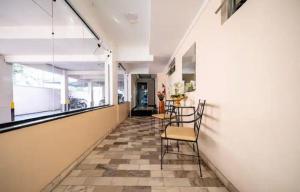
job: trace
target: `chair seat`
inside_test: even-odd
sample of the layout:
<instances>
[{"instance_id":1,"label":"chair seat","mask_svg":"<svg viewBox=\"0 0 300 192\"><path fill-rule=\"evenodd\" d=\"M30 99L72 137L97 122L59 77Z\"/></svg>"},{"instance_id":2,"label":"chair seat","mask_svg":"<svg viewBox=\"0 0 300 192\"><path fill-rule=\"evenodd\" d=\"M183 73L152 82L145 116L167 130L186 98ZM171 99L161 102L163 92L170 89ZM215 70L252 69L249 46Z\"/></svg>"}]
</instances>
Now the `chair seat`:
<instances>
[{"instance_id":1,"label":"chair seat","mask_svg":"<svg viewBox=\"0 0 300 192\"><path fill-rule=\"evenodd\" d=\"M196 141L196 135L193 128L187 127L182 127L168 126L166 130L166 136L164 131L161 135L162 138L166 138L178 140Z\"/></svg>"},{"instance_id":2,"label":"chair seat","mask_svg":"<svg viewBox=\"0 0 300 192\"><path fill-rule=\"evenodd\" d=\"M170 117L170 115L162 113L160 114L153 114L152 117L164 120L165 119L169 119ZM171 119L173 119L177 116L173 115L172 114Z\"/></svg>"}]
</instances>

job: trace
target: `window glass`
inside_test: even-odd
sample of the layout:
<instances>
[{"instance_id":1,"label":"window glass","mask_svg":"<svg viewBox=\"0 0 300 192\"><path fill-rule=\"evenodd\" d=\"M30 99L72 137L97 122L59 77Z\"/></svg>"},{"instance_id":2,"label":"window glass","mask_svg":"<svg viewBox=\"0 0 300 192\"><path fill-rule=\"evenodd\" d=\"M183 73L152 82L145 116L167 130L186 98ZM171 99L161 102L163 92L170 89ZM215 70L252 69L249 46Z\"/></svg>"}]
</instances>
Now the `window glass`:
<instances>
[{"instance_id":1,"label":"window glass","mask_svg":"<svg viewBox=\"0 0 300 192\"><path fill-rule=\"evenodd\" d=\"M224 2L223 0L220 6L217 10L216 13L218 13L220 9L221 11L221 22L222 24L226 22L241 6L248 0L225 0Z\"/></svg>"},{"instance_id":2,"label":"window glass","mask_svg":"<svg viewBox=\"0 0 300 192\"><path fill-rule=\"evenodd\" d=\"M118 103L124 103L124 102L129 100L127 100L128 98L128 78L124 67L120 65L119 64L118 75Z\"/></svg>"},{"instance_id":3,"label":"window glass","mask_svg":"<svg viewBox=\"0 0 300 192\"><path fill-rule=\"evenodd\" d=\"M108 61L110 52L102 41L97 36L77 15L70 7L65 1L20 1L2 0L0 8L1 17L0 23L0 123L27 119L61 113L71 110L85 109L85 108L101 106L109 103L108 92L109 92Z\"/></svg>"},{"instance_id":4,"label":"window glass","mask_svg":"<svg viewBox=\"0 0 300 192\"><path fill-rule=\"evenodd\" d=\"M53 67L46 68L40 69L39 66L33 66L29 64L24 65L20 64L13 64L12 67L13 91L13 95L14 109L15 120L27 119L31 117L36 117L61 112L60 97L61 92L60 87L62 76L61 74L52 71Z\"/></svg>"}]
</instances>

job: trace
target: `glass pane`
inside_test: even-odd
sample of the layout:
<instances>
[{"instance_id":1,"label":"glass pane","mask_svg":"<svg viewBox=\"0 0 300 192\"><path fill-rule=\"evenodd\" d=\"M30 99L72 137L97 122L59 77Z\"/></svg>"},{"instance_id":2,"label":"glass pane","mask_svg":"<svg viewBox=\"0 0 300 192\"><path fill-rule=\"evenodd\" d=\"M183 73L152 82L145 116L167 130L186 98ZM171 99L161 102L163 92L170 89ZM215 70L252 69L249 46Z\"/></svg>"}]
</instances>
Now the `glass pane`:
<instances>
[{"instance_id":1,"label":"glass pane","mask_svg":"<svg viewBox=\"0 0 300 192\"><path fill-rule=\"evenodd\" d=\"M184 55L182 58L182 79L184 82L185 88L185 92L190 92L195 90L196 88L196 48L196 43L194 43L190 48Z\"/></svg>"},{"instance_id":2,"label":"glass pane","mask_svg":"<svg viewBox=\"0 0 300 192\"><path fill-rule=\"evenodd\" d=\"M65 1L32 1L10 0L2 0L0 8L0 53L4 56L0 56L0 123L11 122L9 121L26 119L60 113L65 111L103 105L108 102L108 79L106 75L108 70L105 63L107 61L102 59L109 53L101 48L99 41L74 12Z\"/></svg>"},{"instance_id":3,"label":"glass pane","mask_svg":"<svg viewBox=\"0 0 300 192\"><path fill-rule=\"evenodd\" d=\"M126 75L124 69L123 70L120 66L118 72L118 103L124 103L126 98L127 98L126 95L126 91L127 91L125 87L125 83Z\"/></svg>"}]
</instances>

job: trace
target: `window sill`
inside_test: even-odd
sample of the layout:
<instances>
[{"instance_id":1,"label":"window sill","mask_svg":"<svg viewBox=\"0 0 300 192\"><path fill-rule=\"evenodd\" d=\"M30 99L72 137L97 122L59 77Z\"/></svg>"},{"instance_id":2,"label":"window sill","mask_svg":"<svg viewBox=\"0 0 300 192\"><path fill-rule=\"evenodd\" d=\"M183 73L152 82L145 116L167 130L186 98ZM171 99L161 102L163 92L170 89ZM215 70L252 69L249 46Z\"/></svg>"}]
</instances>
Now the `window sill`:
<instances>
[{"instance_id":1,"label":"window sill","mask_svg":"<svg viewBox=\"0 0 300 192\"><path fill-rule=\"evenodd\" d=\"M65 112L55 114L39 117L23 120L11 122L0 124L0 134L3 133L19 129L28 127L39 124L45 123L47 122L56 120L72 116L88 112L104 108L107 108L112 106L114 105L102 105L104 106L90 107L92 108L81 109Z\"/></svg>"}]
</instances>

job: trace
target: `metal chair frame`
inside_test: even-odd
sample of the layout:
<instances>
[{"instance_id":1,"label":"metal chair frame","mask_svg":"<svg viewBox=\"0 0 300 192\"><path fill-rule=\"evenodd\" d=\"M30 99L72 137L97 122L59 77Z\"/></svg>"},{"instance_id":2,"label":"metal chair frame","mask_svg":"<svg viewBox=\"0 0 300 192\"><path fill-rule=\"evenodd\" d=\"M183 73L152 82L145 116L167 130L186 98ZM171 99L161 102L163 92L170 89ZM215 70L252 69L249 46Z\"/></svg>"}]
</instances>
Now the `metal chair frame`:
<instances>
[{"instance_id":1,"label":"metal chair frame","mask_svg":"<svg viewBox=\"0 0 300 192\"><path fill-rule=\"evenodd\" d=\"M170 122L171 121L173 112L174 100L166 100L165 103L165 108L164 119L159 119L160 122L158 123L161 123L161 126L163 129L164 125L165 120L167 120ZM153 120L155 125L155 119L157 118L153 117L152 118L151 123L151 127L153 127ZM165 117L169 117L170 118L165 118Z\"/></svg>"},{"instance_id":2,"label":"metal chair frame","mask_svg":"<svg viewBox=\"0 0 300 192\"><path fill-rule=\"evenodd\" d=\"M198 158L198 161L200 173L200 177L202 177L201 163L201 159L199 151L198 141L198 137L200 132L200 128L205 105L206 101L204 100L202 103L199 99L199 103L197 108L193 113L185 115L179 114L175 117L177 117L175 122L171 120L165 127L165 132L162 134L165 134L165 138L161 136L161 170L163 167L163 157L164 157L166 153L170 153L168 150L168 140L173 140L177 141L178 153L173 153L175 154L193 156ZM184 123L194 123L194 130L196 137L194 141L187 140L181 139L168 138L167 135L167 128L173 124L176 124L180 130L179 124L183 124ZM194 148L194 144L196 144L197 154L195 155L185 154L179 153L179 148L178 141L190 142L193 143L193 150ZM182 117L191 116L194 115L194 119L189 121L186 121L182 120ZM163 141L167 139L167 144L166 149L167 150L163 151ZM175 110L176 107L173 106L173 112L171 113L176 113Z\"/></svg>"}]
</instances>

